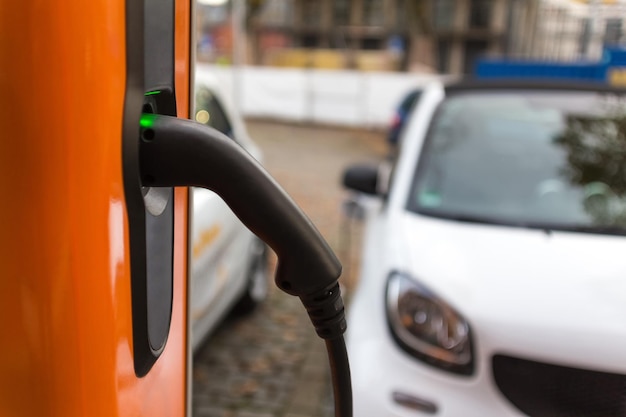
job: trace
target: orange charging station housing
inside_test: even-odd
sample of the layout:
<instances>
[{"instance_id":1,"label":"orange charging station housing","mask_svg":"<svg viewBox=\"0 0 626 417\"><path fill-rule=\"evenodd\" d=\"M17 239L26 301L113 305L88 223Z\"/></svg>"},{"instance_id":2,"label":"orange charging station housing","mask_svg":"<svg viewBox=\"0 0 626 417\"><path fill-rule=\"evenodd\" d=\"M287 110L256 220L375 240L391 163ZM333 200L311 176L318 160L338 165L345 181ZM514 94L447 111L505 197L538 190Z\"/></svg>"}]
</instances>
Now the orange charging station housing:
<instances>
[{"instance_id":1,"label":"orange charging station housing","mask_svg":"<svg viewBox=\"0 0 626 417\"><path fill-rule=\"evenodd\" d=\"M129 49L126 32L134 27L128 16L149 15L151 1L135 0L102 0L24 1L0 0L0 189L3 195L0 211L0 410L1 416L184 416L188 411L187 291L186 286L187 248L187 188L175 188L173 201L174 209L173 295L169 333L164 349L145 375L138 377L133 360L133 328L128 217L123 175L122 135L128 83L127 61L143 51ZM171 0L174 26L173 40L176 116L188 118L190 98L191 0Z\"/></svg>"}]
</instances>

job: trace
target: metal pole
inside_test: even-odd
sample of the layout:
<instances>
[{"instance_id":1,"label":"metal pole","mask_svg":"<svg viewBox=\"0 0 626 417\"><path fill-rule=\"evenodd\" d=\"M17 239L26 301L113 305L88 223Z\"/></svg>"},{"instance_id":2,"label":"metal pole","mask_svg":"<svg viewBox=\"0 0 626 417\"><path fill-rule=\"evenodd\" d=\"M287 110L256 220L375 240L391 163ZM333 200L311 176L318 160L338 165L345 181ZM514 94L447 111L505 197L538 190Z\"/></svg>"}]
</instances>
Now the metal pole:
<instances>
[{"instance_id":1,"label":"metal pole","mask_svg":"<svg viewBox=\"0 0 626 417\"><path fill-rule=\"evenodd\" d=\"M594 47L594 41L597 37L595 32L598 28L599 31L599 0L591 0L589 3L590 22L590 26L589 30L590 34L590 41L586 52L588 60L593 57Z\"/></svg>"},{"instance_id":2,"label":"metal pole","mask_svg":"<svg viewBox=\"0 0 626 417\"><path fill-rule=\"evenodd\" d=\"M232 30L233 48L232 52L233 64L233 104L237 111L241 112L242 86L242 66L245 65L246 57L246 40L245 29L246 7L246 0L232 0Z\"/></svg>"}]
</instances>

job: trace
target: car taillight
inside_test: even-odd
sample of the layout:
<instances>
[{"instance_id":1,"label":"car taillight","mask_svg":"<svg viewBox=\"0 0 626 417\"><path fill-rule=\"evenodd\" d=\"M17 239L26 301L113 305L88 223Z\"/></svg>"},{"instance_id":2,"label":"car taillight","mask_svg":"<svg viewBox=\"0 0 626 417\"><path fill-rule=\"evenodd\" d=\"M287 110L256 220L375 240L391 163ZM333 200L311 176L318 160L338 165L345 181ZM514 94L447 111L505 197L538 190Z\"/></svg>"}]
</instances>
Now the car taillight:
<instances>
[{"instance_id":1,"label":"car taillight","mask_svg":"<svg viewBox=\"0 0 626 417\"><path fill-rule=\"evenodd\" d=\"M401 118L399 114L397 113L396 112L393 116L390 124L392 129L398 128L400 126L401 122Z\"/></svg>"}]
</instances>

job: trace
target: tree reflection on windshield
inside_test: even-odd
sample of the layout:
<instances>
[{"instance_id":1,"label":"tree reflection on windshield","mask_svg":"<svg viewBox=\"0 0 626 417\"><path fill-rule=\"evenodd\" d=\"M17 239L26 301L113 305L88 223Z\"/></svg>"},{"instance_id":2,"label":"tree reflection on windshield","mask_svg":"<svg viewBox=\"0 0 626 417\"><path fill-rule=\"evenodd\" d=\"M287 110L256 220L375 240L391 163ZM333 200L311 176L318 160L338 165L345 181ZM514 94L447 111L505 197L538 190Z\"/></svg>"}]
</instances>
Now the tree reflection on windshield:
<instances>
[{"instance_id":1,"label":"tree reflection on windshield","mask_svg":"<svg viewBox=\"0 0 626 417\"><path fill-rule=\"evenodd\" d=\"M566 125L561 134L556 136L554 142L564 148L567 152L567 161L561 173L573 184L581 187L585 190L583 206L596 224L626 226L626 206L625 202L626 190L626 115L622 109L604 117L568 115L565 121Z\"/></svg>"}]
</instances>

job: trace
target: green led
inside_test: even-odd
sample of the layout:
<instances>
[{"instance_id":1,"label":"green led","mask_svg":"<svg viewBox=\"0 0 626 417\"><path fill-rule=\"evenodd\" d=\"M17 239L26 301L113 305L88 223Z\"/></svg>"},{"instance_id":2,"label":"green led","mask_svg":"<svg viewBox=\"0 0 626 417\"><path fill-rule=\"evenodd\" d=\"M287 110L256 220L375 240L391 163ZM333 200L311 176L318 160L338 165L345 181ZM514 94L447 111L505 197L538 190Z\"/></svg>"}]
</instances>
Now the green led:
<instances>
[{"instance_id":1,"label":"green led","mask_svg":"<svg viewBox=\"0 0 626 417\"><path fill-rule=\"evenodd\" d=\"M153 127L157 116L155 114L145 113L141 115L140 122L140 126L143 128L149 128Z\"/></svg>"},{"instance_id":2,"label":"green led","mask_svg":"<svg viewBox=\"0 0 626 417\"><path fill-rule=\"evenodd\" d=\"M144 93L144 96L155 95L156 95L160 94L160 91L150 91L152 92L148 92Z\"/></svg>"}]
</instances>

